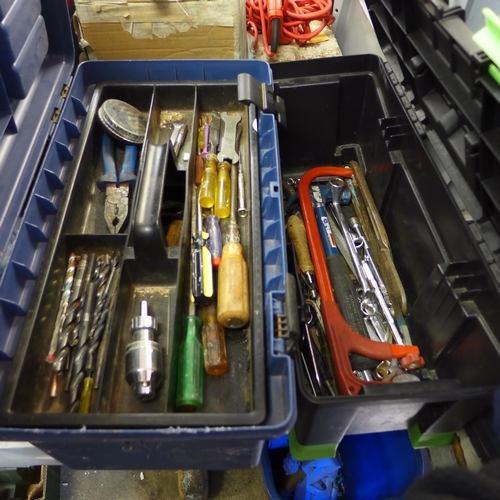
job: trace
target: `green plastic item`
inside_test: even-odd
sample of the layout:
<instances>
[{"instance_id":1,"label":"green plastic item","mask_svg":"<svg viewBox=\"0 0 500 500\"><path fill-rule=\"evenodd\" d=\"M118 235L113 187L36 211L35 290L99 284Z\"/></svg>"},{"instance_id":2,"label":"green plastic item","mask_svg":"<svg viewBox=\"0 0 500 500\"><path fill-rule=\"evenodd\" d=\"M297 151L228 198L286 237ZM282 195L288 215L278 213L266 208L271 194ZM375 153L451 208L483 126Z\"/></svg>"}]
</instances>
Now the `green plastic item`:
<instances>
[{"instance_id":1,"label":"green plastic item","mask_svg":"<svg viewBox=\"0 0 500 500\"><path fill-rule=\"evenodd\" d=\"M330 458L335 457L339 443L335 443L320 445L304 446L299 443L296 437L295 431L293 428L288 435L289 446L290 452L294 458L300 461L306 461L324 458Z\"/></svg>"},{"instance_id":2,"label":"green plastic item","mask_svg":"<svg viewBox=\"0 0 500 500\"><path fill-rule=\"evenodd\" d=\"M440 446L444 446L450 444L455 434L455 431L438 433L428 434L422 434L418 425L419 424L415 424L408 429L408 434L413 448L415 449L428 448Z\"/></svg>"},{"instance_id":3,"label":"green plastic item","mask_svg":"<svg viewBox=\"0 0 500 500\"><path fill-rule=\"evenodd\" d=\"M474 41L485 53L491 59L492 63L489 66L489 73L500 86L500 17L489 8L484 8L482 12L485 18L485 27L480 30L472 37Z\"/></svg>"},{"instance_id":4,"label":"green plastic item","mask_svg":"<svg viewBox=\"0 0 500 500\"><path fill-rule=\"evenodd\" d=\"M202 322L200 318L194 315L194 311L190 311L190 313L184 321L185 335L179 347L178 370L178 374L176 400L176 407L182 411L194 411L200 408L203 403L203 374L204 370L203 351L200 334Z\"/></svg>"}]
</instances>

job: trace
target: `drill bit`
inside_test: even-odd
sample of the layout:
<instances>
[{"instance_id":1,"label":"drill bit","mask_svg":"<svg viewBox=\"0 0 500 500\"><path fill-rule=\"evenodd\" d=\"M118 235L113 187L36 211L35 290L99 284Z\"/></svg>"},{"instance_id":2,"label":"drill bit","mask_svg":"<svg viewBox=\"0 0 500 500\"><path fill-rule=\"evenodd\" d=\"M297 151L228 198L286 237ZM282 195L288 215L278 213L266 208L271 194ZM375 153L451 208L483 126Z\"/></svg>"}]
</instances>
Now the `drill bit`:
<instances>
[{"instance_id":1,"label":"drill bit","mask_svg":"<svg viewBox=\"0 0 500 500\"><path fill-rule=\"evenodd\" d=\"M70 386L70 411L74 412L77 410L84 412L83 409L90 405L90 397L88 392L92 387L94 381L88 381L85 384L85 379L89 377L92 367L89 361L89 352L92 346L93 353L97 350L99 337L96 337L96 330L99 322L99 318L104 316L104 322L108 313L103 310L105 304L106 294L109 289L109 279L112 268L110 264L110 256L106 254L97 260L97 266L93 275L93 280L88 285L82 316L83 316L79 335L78 344L75 354L73 364L72 378ZM89 404L79 404L80 394L82 391L82 383L86 389L84 398ZM82 410L78 409L82 406Z\"/></svg>"},{"instance_id":2,"label":"drill bit","mask_svg":"<svg viewBox=\"0 0 500 500\"><path fill-rule=\"evenodd\" d=\"M68 306L72 291L76 267L77 261L77 255L71 252L68 262L65 278L64 280L59 308L51 341L48 354L46 360L49 363L53 363L56 357L59 338L66 316Z\"/></svg>"},{"instance_id":3,"label":"drill bit","mask_svg":"<svg viewBox=\"0 0 500 500\"><path fill-rule=\"evenodd\" d=\"M111 260L109 254L104 257L105 263L99 275L95 309L90 334L88 340L84 368L85 376L79 402L78 411L81 413L89 413L92 400L92 393L94 386L94 380L93 375L95 367L96 358L103 332L105 328L108 316L111 299L111 295L115 288L115 276L118 276L117 270L118 270L119 257L116 253Z\"/></svg>"},{"instance_id":4,"label":"drill bit","mask_svg":"<svg viewBox=\"0 0 500 500\"><path fill-rule=\"evenodd\" d=\"M82 319L79 331L78 343L75 349L72 365L71 381L69 386L70 396L70 411L75 411L78 401L82 383L84 378L84 367L88 349L88 338L93 316L98 286L96 282L91 282L88 286L84 301L84 305L82 311Z\"/></svg>"},{"instance_id":5,"label":"drill bit","mask_svg":"<svg viewBox=\"0 0 500 500\"><path fill-rule=\"evenodd\" d=\"M101 381L104 362L104 358L107 344L110 332L110 328L105 329L108 322L106 318L109 318L109 312L113 310L117 299L117 293L119 277L119 260L117 256L115 267L114 265L113 277L110 281L110 287L108 293L108 297L104 306L105 315L101 316L99 325L96 327L96 331L94 335L99 336L99 345L95 363L94 389L98 389ZM88 352L93 353L92 345ZM93 362L93 360L88 362L89 364Z\"/></svg>"},{"instance_id":6,"label":"drill bit","mask_svg":"<svg viewBox=\"0 0 500 500\"><path fill-rule=\"evenodd\" d=\"M64 369L68 367L68 363L70 354L70 338L74 329L77 328L78 320L78 313L81 303L81 294L82 284L87 265L88 258L87 254L83 254L80 258L75 273L73 286L65 319L59 339L58 343L57 352L52 366L54 374L50 393L51 397L57 397L58 381L58 377Z\"/></svg>"},{"instance_id":7,"label":"drill bit","mask_svg":"<svg viewBox=\"0 0 500 500\"><path fill-rule=\"evenodd\" d=\"M94 253L89 254L87 265L81 287L80 296L81 297L80 306L77 311L75 317L75 326L70 332L68 342L70 349L68 365L68 371L69 375L66 380L66 391L69 391L72 382L74 370L74 353L78 350L79 338L82 335L88 335L87 329L88 315L87 309L85 309L87 301L87 293L89 284L95 279L97 270L96 267L96 254Z\"/></svg>"}]
</instances>

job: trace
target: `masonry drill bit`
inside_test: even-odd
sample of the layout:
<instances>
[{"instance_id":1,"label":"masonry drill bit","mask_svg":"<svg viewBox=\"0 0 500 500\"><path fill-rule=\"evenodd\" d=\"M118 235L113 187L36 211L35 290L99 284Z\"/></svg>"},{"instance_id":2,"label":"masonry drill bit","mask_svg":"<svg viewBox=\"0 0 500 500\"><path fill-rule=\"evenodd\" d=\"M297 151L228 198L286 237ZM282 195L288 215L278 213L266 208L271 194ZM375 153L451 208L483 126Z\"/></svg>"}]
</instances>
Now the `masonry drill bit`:
<instances>
[{"instance_id":1,"label":"masonry drill bit","mask_svg":"<svg viewBox=\"0 0 500 500\"><path fill-rule=\"evenodd\" d=\"M61 298L57 316L48 354L46 360L49 363L53 363L56 357L59 339L66 316L70 298L72 291L76 268L77 260L76 254L71 253L69 258L66 272L62 288Z\"/></svg>"}]
</instances>

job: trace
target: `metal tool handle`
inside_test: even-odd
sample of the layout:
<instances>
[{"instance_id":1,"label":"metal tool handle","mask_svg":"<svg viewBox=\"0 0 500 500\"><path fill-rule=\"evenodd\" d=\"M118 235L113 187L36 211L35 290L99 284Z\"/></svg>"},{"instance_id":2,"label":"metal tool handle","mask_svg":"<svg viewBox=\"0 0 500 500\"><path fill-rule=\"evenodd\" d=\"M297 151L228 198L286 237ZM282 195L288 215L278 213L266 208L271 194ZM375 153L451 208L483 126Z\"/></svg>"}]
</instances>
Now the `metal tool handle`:
<instances>
[{"instance_id":1,"label":"metal tool handle","mask_svg":"<svg viewBox=\"0 0 500 500\"><path fill-rule=\"evenodd\" d=\"M348 226L340 206L340 200L345 184L341 179L332 179L329 183L332 193L332 200L331 204L335 216L348 246L351 257L356 270L357 278L361 286L363 295L366 296L370 293L370 288L363 271L356 247L353 240Z\"/></svg>"},{"instance_id":2,"label":"metal tool handle","mask_svg":"<svg viewBox=\"0 0 500 500\"><path fill-rule=\"evenodd\" d=\"M219 162L223 162L225 160L230 160L234 164L239 161L239 156L236 151L238 146L237 141L237 126L241 119L241 115L237 114L232 116L225 112L224 111L221 115L222 122L224 123L224 132L222 138L220 150L218 157Z\"/></svg>"},{"instance_id":3,"label":"metal tool handle","mask_svg":"<svg viewBox=\"0 0 500 500\"><path fill-rule=\"evenodd\" d=\"M125 154L119 177L119 183L125 183L134 184L136 180L136 176L135 172L138 153L138 148L134 145L125 145Z\"/></svg>"},{"instance_id":4,"label":"metal tool handle","mask_svg":"<svg viewBox=\"0 0 500 500\"><path fill-rule=\"evenodd\" d=\"M106 191L106 186L110 183L117 183L115 156L115 141L111 136L106 133L103 135L102 148L103 170L103 175L98 179L97 184L98 188L102 191Z\"/></svg>"}]
</instances>

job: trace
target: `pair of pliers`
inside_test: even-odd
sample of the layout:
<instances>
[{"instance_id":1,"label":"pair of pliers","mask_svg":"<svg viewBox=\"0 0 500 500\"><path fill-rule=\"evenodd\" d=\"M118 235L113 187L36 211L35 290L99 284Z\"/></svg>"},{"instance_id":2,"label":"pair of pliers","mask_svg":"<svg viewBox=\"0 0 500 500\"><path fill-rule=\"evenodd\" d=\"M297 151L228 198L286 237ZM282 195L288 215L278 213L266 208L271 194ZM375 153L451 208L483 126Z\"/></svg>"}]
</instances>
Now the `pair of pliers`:
<instances>
[{"instance_id":1,"label":"pair of pliers","mask_svg":"<svg viewBox=\"0 0 500 500\"><path fill-rule=\"evenodd\" d=\"M105 133L103 137L102 148L103 170L103 175L97 180L97 185L100 190L106 193L106 198L104 208L104 218L109 229L112 234L116 234L120 232L128 216L129 198L130 186L133 186L136 180L136 176L135 172L138 150L137 146L133 145L125 145L125 153L122 165L118 175L115 157L115 140L109 135Z\"/></svg>"}]
</instances>

